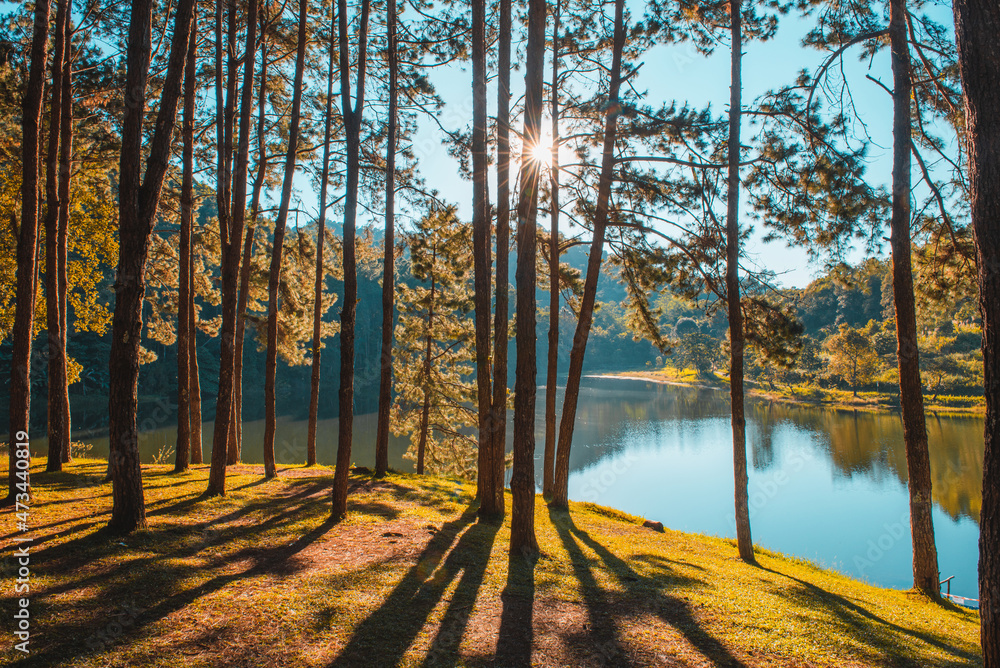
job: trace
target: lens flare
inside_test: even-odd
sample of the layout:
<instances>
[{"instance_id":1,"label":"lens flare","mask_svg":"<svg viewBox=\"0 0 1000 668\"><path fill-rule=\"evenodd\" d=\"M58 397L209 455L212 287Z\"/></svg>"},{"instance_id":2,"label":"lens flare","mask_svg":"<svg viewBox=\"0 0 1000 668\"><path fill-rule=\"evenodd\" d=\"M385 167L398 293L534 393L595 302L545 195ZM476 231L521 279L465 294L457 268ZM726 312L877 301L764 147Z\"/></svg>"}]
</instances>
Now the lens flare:
<instances>
[{"instance_id":1,"label":"lens flare","mask_svg":"<svg viewBox=\"0 0 1000 668\"><path fill-rule=\"evenodd\" d=\"M531 156L533 160L546 166L550 166L552 162L551 145L546 143L539 143L534 146L531 151Z\"/></svg>"}]
</instances>

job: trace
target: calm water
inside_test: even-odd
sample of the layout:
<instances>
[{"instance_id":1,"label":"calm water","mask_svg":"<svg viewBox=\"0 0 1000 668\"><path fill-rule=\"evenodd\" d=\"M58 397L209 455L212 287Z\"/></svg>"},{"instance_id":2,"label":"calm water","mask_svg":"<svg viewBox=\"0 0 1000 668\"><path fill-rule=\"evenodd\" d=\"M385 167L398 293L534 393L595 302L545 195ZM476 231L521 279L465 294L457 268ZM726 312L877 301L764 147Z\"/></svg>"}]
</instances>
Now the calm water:
<instances>
[{"instance_id":1,"label":"calm water","mask_svg":"<svg viewBox=\"0 0 1000 668\"><path fill-rule=\"evenodd\" d=\"M807 559L883 586L901 588L912 586L906 462L899 415L831 410L752 401L747 404L751 521L755 544ZM679 530L734 537L731 433L728 394L624 379L587 378L582 393L569 482L569 498L593 501L652 519ZM951 593L976 598L984 423L979 417L938 417L930 413L927 420L935 508L933 516L941 577L954 576Z\"/></svg>"},{"instance_id":2,"label":"calm water","mask_svg":"<svg viewBox=\"0 0 1000 668\"><path fill-rule=\"evenodd\" d=\"M883 586L908 589L912 584L905 455L899 415L821 409L752 401L747 406L751 519L754 540L758 545L810 560ZM571 458L570 499L595 502L658 521L679 530L734 537L731 434L726 393L622 379L589 377L584 379ZM935 504L934 521L942 578L953 574L952 593L977 598L978 525L982 480L983 419L976 417L937 417L932 414L927 419ZM306 423L279 420L276 450L278 463L297 463L305 460ZM354 462L373 466L374 414L355 417ZM144 462L172 447L176 435L166 419L161 429L147 423L140 444ZM320 463L333 464L336 448L337 420L320 421L317 446ZM263 421L245 424L243 461L262 462ZM412 462L403 458L409 439L390 439L390 465L400 470L412 470ZM544 431L543 414L535 421L538 445L536 471L540 476ZM95 456L107 455L107 439L93 439ZM211 423L205 423L206 458L211 438ZM537 407L544 408L544 388L539 388Z\"/></svg>"}]
</instances>

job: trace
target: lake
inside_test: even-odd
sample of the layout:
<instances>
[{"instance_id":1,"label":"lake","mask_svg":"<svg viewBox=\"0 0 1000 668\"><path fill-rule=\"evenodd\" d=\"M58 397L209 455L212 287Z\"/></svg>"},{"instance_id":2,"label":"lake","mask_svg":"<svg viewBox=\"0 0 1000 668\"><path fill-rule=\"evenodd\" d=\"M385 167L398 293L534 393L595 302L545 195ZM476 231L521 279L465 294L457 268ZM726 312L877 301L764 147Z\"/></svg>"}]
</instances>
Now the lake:
<instances>
[{"instance_id":1,"label":"lake","mask_svg":"<svg viewBox=\"0 0 1000 668\"><path fill-rule=\"evenodd\" d=\"M907 589L912 583L905 454L899 414L835 410L748 399L747 412L750 511L754 542L763 547L799 557L882 586ZM732 455L727 392L605 377L585 377L582 386L570 466L569 495L572 500L595 502L661 522L672 529L734 538ZM933 517L941 577L954 576L951 593L976 599L984 423L981 417L942 417L928 413L927 420L935 508ZM297 463L305 460L306 422L279 420L275 452L278 463ZM144 463L169 452L176 432L165 418L159 426L146 421L140 443ZM375 414L355 417L353 459L359 465L373 466ZM334 463L338 421L320 420L317 442L320 463ZM245 423L243 461L262 462L263 421ZM390 438L390 467L413 471L413 463L403 458L409 438ZM544 388L538 388L536 475L540 477L544 432ZM107 455L107 438L92 439L95 456ZM205 423L205 457L210 449L212 423Z\"/></svg>"}]
</instances>

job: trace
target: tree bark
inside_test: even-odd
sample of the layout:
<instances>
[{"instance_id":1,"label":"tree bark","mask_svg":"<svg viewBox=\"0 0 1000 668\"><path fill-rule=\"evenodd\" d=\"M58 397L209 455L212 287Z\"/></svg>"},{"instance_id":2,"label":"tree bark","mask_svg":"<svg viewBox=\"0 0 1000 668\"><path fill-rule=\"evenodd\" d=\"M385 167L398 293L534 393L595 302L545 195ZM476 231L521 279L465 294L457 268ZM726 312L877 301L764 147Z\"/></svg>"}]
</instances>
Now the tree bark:
<instances>
[{"instance_id":1,"label":"tree bark","mask_svg":"<svg viewBox=\"0 0 1000 668\"><path fill-rule=\"evenodd\" d=\"M534 462L535 439L534 435L536 378L536 229L538 190L541 174L541 164L532 155L541 138L541 119L543 103L543 78L546 12L545 0L528 0L528 41L526 51L525 100L520 197L517 208L517 275L516 368L513 433L513 458L511 482L512 502L511 530L509 551L511 555L531 558L539 552L534 527L535 493Z\"/></svg>"},{"instance_id":2,"label":"tree bark","mask_svg":"<svg viewBox=\"0 0 1000 668\"><path fill-rule=\"evenodd\" d=\"M500 0L499 5L497 120L497 198L496 221L496 288L494 321L492 403L492 435L490 473L493 477L497 518L505 513L504 485L508 386L509 288L510 210L510 74L512 21L511 16L511 0Z\"/></svg>"},{"instance_id":3,"label":"tree bark","mask_svg":"<svg viewBox=\"0 0 1000 668\"><path fill-rule=\"evenodd\" d=\"M476 368L478 423L478 446L477 495L480 501L479 516L487 520L493 520L503 513L496 506L495 480L491 474L492 462L491 452L492 440L492 405L490 353L491 278L490 227L491 221L488 198L487 97L486 68L486 0L472 0L472 87L473 115L471 145L473 189L473 212L472 217L473 239Z\"/></svg>"},{"instance_id":4,"label":"tree bark","mask_svg":"<svg viewBox=\"0 0 1000 668\"><path fill-rule=\"evenodd\" d=\"M397 142L398 87L398 62L396 30L397 12L396 0L387 0L387 54L389 73L389 100L386 155L385 230L383 264L382 301L382 329L379 401L375 459L375 475L381 478L388 471L388 443L392 397L393 365L392 347L394 338L395 306L394 260L395 248L394 220L395 212L395 157Z\"/></svg>"},{"instance_id":5,"label":"tree bark","mask_svg":"<svg viewBox=\"0 0 1000 668\"><path fill-rule=\"evenodd\" d=\"M313 466L317 463L316 452L316 434L318 414L321 350L321 330L322 302L324 282L323 263L329 171L330 150L332 130L332 106L336 48L335 35L331 29L328 67L323 156L321 176L320 204L317 231L316 264L314 299L311 380L311 388L307 443L307 466Z\"/></svg>"},{"instance_id":6,"label":"tree bark","mask_svg":"<svg viewBox=\"0 0 1000 668\"><path fill-rule=\"evenodd\" d=\"M355 107L351 106L349 41L346 0L338 0L339 59L341 78L342 116L344 120L347 154L347 170L343 234L344 301L341 312L341 351L337 458L332 495L332 517L339 519L346 514L347 491L353 431L354 360L355 327L357 294L356 247L356 225L360 163L360 132L364 102L368 27L370 0L362 0L360 23L358 31L358 72L355 93Z\"/></svg>"},{"instance_id":7,"label":"tree bark","mask_svg":"<svg viewBox=\"0 0 1000 668\"><path fill-rule=\"evenodd\" d=\"M220 371L213 439L211 467L207 495L221 495L225 493L225 467L231 456L238 458L238 452L230 452L230 439L235 449L239 437L231 432L236 410L236 328L241 246L244 225L250 122L253 94L254 55L256 47L258 1L250 0L247 11L247 30L244 54L245 62L239 118L239 133L235 172L231 178L227 171L232 142L231 136L232 114L230 110L235 104L235 83L231 84L223 120L225 127L217 137L227 155L219 161L222 187L226 199L219 212L221 251L222 325L220 335ZM231 48L235 49L235 19L231 15L230 42ZM230 57L230 81L235 82L236 58ZM217 104L221 97L220 75L217 75ZM217 40L221 41L221 26L216 27ZM217 54L217 67L221 67L221 56ZM236 186L230 193L229 182ZM217 12L217 23L221 21L221 15Z\"/></svg>"},{"instance_id":8,"label":"tree bark","mask_svg":"<svg viewBox=\"0 0 1000 668\"><path fill-rule=\"evenodd\" d=\"M61 347L63 337L61 332L59 274L58 229L60 208L58 163L63 108L61 98L63 93L62 78L64 71L65 45L68 0L58 0L54 32L55 36L53 53L47 153L45 158L46 178L46 207L44 224L46 240L46 300L48 383L47 423L48 453L46 470L52 472L62 470L62 450L69 447L69 438L65 421L66 366L60 355L65 354Z\"/></svg>"},{"instance_id":9,"label":"tree bark","mask_svg":"<svg viewBox=\"0 0 1000 668\"><path fill-rule=\"evenodd\" d=\"M70 191L72 176L73 129L72 82L72 68L73 62L72 39L74 31L72 27L72 0L67 0L67 19L64 25L65 56L63 62L60 135L59 217L57 234L58 238L57 248L60 333L59 351L60 375L62 386L58 399L63 405L61 409L65 431L61 452L62 463L72 461L71 448L71 416L68 385L67 358L68 323L68 285L67 262Z\"/></svg>"},{"instance_id":10,"label":"tree bark","mask_svg":"<svg viewBox=\"0 0 1000 668\"><path fill-rule=\"evenodd\" d=\"M193 280L193 261L189 261L189 267L191 271L189 282L191 289L190 297L187 304L189 324L188 356L189 360L190 406L190 464L203 464L202 408L199 366L197 351L197 318L194 300L195 292ZM194 245L192 239L191 252L191 257L194 257Z\"/></svg>"},{"instance_id":11,"label":"tree bark","mask_svg":"<svg viewBox=\"0 0 1000 668\"><path fill-rule=\"evenodd\" d=\"M180 214L178 292L178 398L177 439L175 449L175 473L188 470L191 458L191 408L190 377L191 367L190 352L191 322L188 305L192 298L191 245L193 210L193 159L197 53L197 7L195 6L185 68L182 137L182 180L180 200Z\"/></svg>"},{"instance_id":12,"label":"tree bark","mask_svg":"<svg viewBox=\"0 0 1000 668\"><path fill-rule=\"evenodd\" d=\"M19 469L23 475L19 477L16 462L19 452L25 452L27 461L30 457L27 445L23 448L15 447L16 442L25 442L29 440L30 367L37 272L39 135L47 54L47 42L50 7L49 0L36 0L35 7L28 79L22 101L22 147L21 219L18 233L16 286L15 291L15 317L12 339L9 417L10 432L9 445L9 490L4 505L13 504L19 491L18 483L28 490L29 478L28 468Z\"/></svg>"},{"instance_id":13,"label":"tree bark","mask_svg":"<svg viewBox=\"0 0 1000 668\"><path fill-rule=\"evenodd\" d=\"M243 355L245 340L246 316L249 300L249 283L256 226L259 215L259 199L266 175L267 164L266 145L266 113L267 55L267 42L265 38L265 21L261 16L260 27L260 46L261 70L258 91L257 154L258 158L250 203L251 217L245 235L240 271L237 316L236 345L234 365L234 398L236 426L236 447L234 453L231 447L227 459L227 464L235 464L239 462L242 448L242 405Z\"/></svg>"},{"instance_id":14,"label":"tree bark","mask_svg":"<svg viewBox=\"0 0 1000 668\"><path fill-rule=\"evenodd\" d=\"M742 117L742 10L740 0L730 0L731 26L731 92L729 116L727 218L726 238L727 242L726 285L730 343L730 374L731 420L733 439L735 517L738 548L741 559L748 563L755 563L749 515L745 423L744 386L744 347L745 343L739 279L740 233L739 229L740 165L740 125Z\"/></svg>"},{"instance_id":15,"label":"tree bark","mask_svg":"<svg viewBox=\"0 0 1000 668\"><path fill-rule=\"evenodd\" d=\"M931 476L920 373L911 260L910 162L911 144L911 86L905 0L890 0L890 23L889 28L894 86L892 215L890 224L891 234L893 298L895 308L901 409L907 462L913 559L914 588L936 598L940 590L932 516Z\"/></svg>"},{"instance_id":16,"label":"tree bark","mask_svg":"<svg viewBox=\"0 0 1000 668\"><path fill-rule=\"evenodd\" d=\"M242 394L243 354L245 341L246 313L249 302L249 282L256 226L256 216L252 214L251 221L245 232L240 268L234 360L234 400L235 442L231 439L227 453L226 466L240 463L242 448Z\"/></svg>"},{"instance_id":17,"label":"tree bark","mask_svg":"<svg viewBox=\"0 0 1000 668\"><path fill-rule=\"evenodd\" d=\"M990 0L954 0L956 37L963 88L972 222L977 258L980 315L983 329L982 348L983 352L986 407L979 555L979 589L983 668L1000 667L1000 526L1000 365L1000 205L1000 92L995 85L1000 78L1000 49L995 36L1000 33L1000 6Z\"/></svg>"},{"instance_id":18,"label":"tree bark","mask_svg":"<svg viewBox=\"0 0 1000 668\"><path fill-rule=\"evenodd\" d=\"M144 179L140 180L145 99L150 53L152 0L135 0L132 5L126 67L126 107L123 121L119 181L119 200L120 242L110 356L109 429L113 506L109 528L116 532L127 533L146 526L136 420L139 353L142 330L142 307L145 291L144 271L160 193L169 158L176 111L192 20L194 0L180 0L177 5L167 71L160 97L160 107L149 149Z\"/></svg>"},{"instance_id":19,"label":"tree bark","mask_svg":"<svg viewBox=\"0 0 1000 668\"><path fill-rule=\"evenodd\" d=\"M307 35L308 0L300 0L296 59L289 133L281 195L273 240L269 277L267 343L265 378L265 407L264 460L265 478L271 478L277 475L274 453L274 444L276 427L275 402L275 384L277 357L277 336L278 292L283 242L290 203L292 183L296 167L300 120L300 115Z\"/></svg>"},{"instance_id":20,"label":"tree bark","mask_svg":"<svg viewBox=\"0 0 1000 668\"><path fill-rule=\"evenodd\" d=\"M434 275L432 272L431 280L427 321L427 337L425 349L423 401L421 416L417 458L417 475L424 475L426 446L428 438L431 385L432 357L434 305L436 286ZM433 250L431 266L436 262L436 246Z\"/></svg>"},{"instance_id":21,"label":"tree bark","mask_svg":"<svg viewBox=\"0 0 1000 668\"><path fill-rule=\"evenodd\" d=\"M235 0L228 0L227 38L228 52L226 99L224 126L224 176L223 180L226 190L225 194L229 207L226 213L229 223L227 242L234 247L235 262L239 262L239 244L243 236L242 232L245 212L246 169L244 169L243 184L237 183L233 171L233 138L237 96L236 85L240 64L235 52L237 37L237 9ZM235 374L235 351L233 376L234 390L230 405L230 421L226 449L226 465L232 460L239 461L239 449L235 383L239 382ZM251 67L247 67L251 89L243 91L242 98L249 103L252 98L252 64L256 46L248 44L245 59ZM248 36L256 31L250 30L251 26L256 27L254 8L248 7L247 18ZM242 206L237 201L237 191L242 188ZM237 221L237 208L239 208L240 221ZM249 109L246 117L249 123ZM237 292L237 305L239 297Z\"/></svg>"},{"instance_id":22,"label":"tree bark","mask_svg":"<svg viewBox=\"0 0 1000 668\"><path fill-rule=\"evenodd\" d=\"M568 508L568 489L569 459L586 347L592 322L603 252L606 228L609 215L611 189L614 163L614 148L617 126L619 92L621 80L621 64L625 38L623 11L623 0L616 0L615 11L615 33L609 87L609 101L604 134L601 172L599 178L593 235L579 317L570 354L570 360L559 431L551 506L555 508L564 509Z\"/></svg>"},{"instance_id":23,"label":"tree bark","mask_svg":"<svg viewBox=\"0 0 1000 668\"><path fill-rule=\"evenodd\" d=\"M557 440L556 413L560 298L559 291L559 238L558 234L559 216L559 101L558 97L559 59L558 44L560 24L561 0L556 0L553 18L551 104L552 128L552 162L550 168L550 186L551 196L549 260L550 290L547 375L546 380L545 437L543 468L543 496L548 499L552 497L554 482L554 464Z\"/></svg>"}]
</instances>

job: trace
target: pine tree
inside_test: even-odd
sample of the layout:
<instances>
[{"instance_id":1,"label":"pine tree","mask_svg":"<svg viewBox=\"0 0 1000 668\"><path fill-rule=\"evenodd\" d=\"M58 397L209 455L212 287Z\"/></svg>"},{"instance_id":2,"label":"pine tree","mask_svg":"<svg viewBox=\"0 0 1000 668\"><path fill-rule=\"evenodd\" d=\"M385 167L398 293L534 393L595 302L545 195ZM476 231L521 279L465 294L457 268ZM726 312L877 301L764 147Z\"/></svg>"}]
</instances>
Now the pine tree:
<instances>
[{"instance_id":1,"label":"pine tree","mask_svg":"<svg viewBox=\"0 0 1000 668\"><path fill-rule=\"evenodd\" d=\"M979 307L983 329L982 345L986 396L985 437L979 553L979 586L982 652L984 668L1000 667L1000 487L996 484L1000 477L1000 334L997 329L1000 318L1000 203L1000 131L997 124L1000 113L1000 93L996 86L1000 71L1000 51L996 39L1000 26L1000 7L995 3L978 0L956 0L954 4L955 28L963 90L972 220L978 271Z\"/></svg>"},{"instance_id":2,"label":"pine tree","mask_svg":"<svg viewBox=\"0 0 1000 668\"><path fill-rule=\"evenodd\" d=\"M219 153L217 193L221 266L222 318L220 337L220 365L208 495L225 494L225 467L230 455L230 440L236 448L237 438L231 428L236 415L236 336L239 274L245 210L246 181L253 92L253 74L256 50L257 0L250 0L247 11L243 80L239 119L239 133L235 180L230 174L232 154L232 121L235 115L237 67L236 58L236 5L230 6L229 29L230 58L228 66L229 82L225 102L222 96L221 51L222 45L221 10L216 11L216 65L217 147ZM236 190L230 191L230 186L234 181Z\"/></svg>"},{"instance_id":3,"label":"pine tree","mask_svg":"<svg viewBox=\"0 0 1000 668\"><path fill-rule=\"evenodd\" d=\"M478 421L470 408L476 395L471 378L473 373L475 328L469 317L474 308L474 287L469 269L472 262L472 240L470 228L458 219L454 207L433 209L416 223L416 227L408 236L409 259L412 284L401 285L399 291L399 322L395 333L394 368L396 395L392 413L392 430L397 435L409 434L412 445L404 457L415 460L417 472L474 478L477 472L478 446L473 434Z\"/></svg>"},{"instance_id":4,"label":"pine tree","mask_svg":"<svg viewBox=\"0 0 1000 668\"><path fill-rule=\"evenodd\" d=\"M385 181L385 232L383 253L382 304L382 330L378 416L375 453L375 476L384 476L388 468L388 438L393 379L393 335L396 307L395 284L395 240L396 158L398 127L398 78L397 9L396 0L388 0L386 8L386 49L389 81Z\"/></svg>"},{"instance_id":5,"label":"pine tree","mask_svg":"<svg viewBox=\"0 0 1000 668\"><path fill-rule=\"evenodd\" d=\"M323 153L321 169L319 215L317 230L317 237L312 346L311 385L308 429L307 434L307 465L312 466L316 464L316 434L319 400L322 325L321 321L324 283L324 244L326 232L327 195L329 181L331 140L333 117L333 84L335 76L336 34L333 28L334 16L331 22L328 55L327 90L325 103Z\"/></svg>"},{"instance_id":6,"label":"pine tree","mask_svg":"<svg viewBox=\"0 0 1000 668\"><path fill-rule=\"evenodd\" d=\"M507 441L506 434L508 395L509 283L510 229L510 89L512 14L511 0L499 0L497 116L497 175L495 300L493 333L492 424L492 439L490 445L489 473L493 479L491 484L495 501L492 510L495 517L502 517L505 511L504 485L505 459Z\"/></svg>"},{"instance_id":7,"label":"pine tree","mask_svg":"<svg viewBox=\"0 0 1000 668\"><path fill-rule=\"evenodd\" d=\"M20 490L28 490L28 468L16 468L18 449L14 444L29 439L30 367L37 272L38 209L39 199L38 178L39 130L43 99L44 75L47 59L47 39L50 9L49 0L37 0L35 4L28 82L22 101L22 140L21 219L18 232L16 301L11 370L9 417L10 433L9 444L8 495L4 504L13 504Z\"/></svg>"},{"instance_id":8,"label":"pine tree","mask_svg":"<svg viewBox=\"0 0 1000 668\"><path fill-rule=\"evenodd\" d=\"M185 67L182 136L182 182L180 198L181 218L179 251L177 327L178 391L177 437L175 449L175 472L182 472L188 469L192 459L191 428L192 411L191 404L192 367L191 350L191 341L196 335L191 317L189 304L193 301L193 284L191 272L192 230L194 214L193 178L194 122L196 88L197 40L197 6L195 5ZM201 448L199 443L197 450L200 459Z\"/></svg>"},{"instance_id":9,"label":"pine tree","mask_svg":"<svg viewBox=\"0 0 1000 668\"><path fill-rule=\"evenodd\" d=\"M278 333L278 287L280 275L283 244L291 197L292 182L296 167L299 138L300 115L307 37L308 0L300 0L298 37L290 123L281 194L272 247L268 289L267 350L265 377L265 400L264 467L265 478L272 478L277 474L274 456L274 443L276 426L275 403L275 380L277 359Z\"/></svg>"},{"instance_id":10,"label":"pine tree","mask_svg":"<svg viewBox=\"0 0 1000 668\"><path fill-rule=\"evenodd\" d=\"M545 42L546 6L544 0L530 0L528 14L528 42L526 50L525 101L520 192L517 210L517 273L516 374L514 408L513 460L510 486L512 494L510 555L532 557L538 550L534 527L535 493L534 462L535 441L534 434L536 379L536 233L539 186L541 182L541 164L534 154L540 144L543 100L543 74Z\"/></svg>"},{"instance_id":11,"label":"pine tree","mask_svg":"<svg viewBox=\"0 0 1000 668\"><path fill-rule=\"evenodd\" d=\"M348 477L353 434L355 334L357 299L357 271L356 224L360 175L361 122L365 105L365 82L368 53L368 25L371 0L362 0L357 40L357 77L352 99L350 49L346 0L338 0L339 61L341 78L341 114L344 120L347 155L347 172L344 217L343 264L344 280L344 300L341 312L341 352L337 457L332 495L332 516L339 519L346 514Z\"/></svg>"},{"instance_id":12,"label":"pine tree","mask_svg":"<svg viewBox=\"0 0 1000 668\"><path fill-rule=\"evenodd\" d=\"M150 142L145 177L141 179L142 131L151 42L152 1L136 0L132 6L127 57L126 88L129 99L123 123L120 168L120 246L110 360L109 435L113 506L109 527L114 531L127 533L146 525L136 422L138 372L146 258L171 144L176 106L179 97L193 14L194 0L181 0L176 7L168 67L162 91L155 132Z\"/></svg>"},{"instance_id":13,"label":"pine tree","mask_svg":"<svg viewBox=\"0 0 1000 668\"><path fill-rule=\"evenodd\" d=\"M59 197L61 175L58 170L61 124L71 122L63 113L62 95L65 91L62 80L66 69L64 61L69 60L66 24L69 20L69 0L60 0L57 4L51 86L47 153L45 158L46 178L46 209L44 222L45 238L47 335L48 351L48 417L47 421L48 445L47 471L62 470L63 451L69 449L68 401L62 309L60 301L59 220L61 205Z\"/></svg>"},{"instance_id":14,"label":"pine tree","mask_svg":"<svg viewBox=\"0 0 1000 668\"><path fill-rule=\"evenodd\" d=\"M728 172L727 176L726 253L726 295L730 345L730 377L731 423L733 436L735 513L738 548L741 558L748 563L755 563L751 534L747 486L748 480L746 452L744 374L744 355L745 339L739 268L739 259L741 255L741 240L739 214L741 148L740 137L742 114L742 60L743 38L742 32L743 10L741 0L730 0L731 88L727 150Z\"/></svg>"},{"instance_id":15,"label":"pine tree","mask_svg":"<svg viewBox=\"0 0 1000 668\"><path fill-rule=\"evenodd\" d=\"M553 507L565 509L568 505L568 490L569 458L584 356L592 322L598 281L600 276L606 229L609 213L614 163L614 148L616 139L622 62L626 33L624 25L624 13L623 0L616 0L612 62L609 74L609 91L604 133L601 170L597 196L593 235L579 317L570 355L570 362L556 456L553 493L551 503Z\"/></svg>"}]
</instances>

